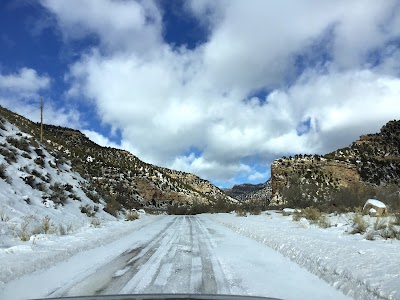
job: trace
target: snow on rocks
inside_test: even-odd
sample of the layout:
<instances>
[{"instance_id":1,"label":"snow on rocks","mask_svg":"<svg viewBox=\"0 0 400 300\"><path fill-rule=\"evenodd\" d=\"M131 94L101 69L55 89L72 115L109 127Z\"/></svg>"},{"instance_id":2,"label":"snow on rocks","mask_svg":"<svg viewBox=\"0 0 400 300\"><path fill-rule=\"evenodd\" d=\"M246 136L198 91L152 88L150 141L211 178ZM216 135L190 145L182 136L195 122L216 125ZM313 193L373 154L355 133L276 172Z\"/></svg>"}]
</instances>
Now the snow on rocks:
<instances>
[{"instance_id":1,"label":"snow on rocks","mask_svg":"<svg viewBox=\"0 0 400 300\"><path fill-rule=\"evenodd\" d=\"M387 209L386 205L382 202L378 200L374 199L368 199L365 204L363 208L363 213L365 214L369 214L375 216L381 216L387 213Z\"/></svg>"}]
</instances>

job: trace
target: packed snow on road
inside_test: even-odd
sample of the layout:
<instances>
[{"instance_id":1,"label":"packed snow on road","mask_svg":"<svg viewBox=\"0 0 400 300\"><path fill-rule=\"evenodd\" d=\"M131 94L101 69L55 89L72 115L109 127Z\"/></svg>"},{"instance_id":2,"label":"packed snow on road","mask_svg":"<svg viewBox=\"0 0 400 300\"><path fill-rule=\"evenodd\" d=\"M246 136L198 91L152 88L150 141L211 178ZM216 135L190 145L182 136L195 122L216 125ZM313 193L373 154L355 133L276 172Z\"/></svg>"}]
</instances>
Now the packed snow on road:
<instances>
[{"instance_id":1,"label":"packed snow on road","mask_svg":"<svg viewBox=\"0 0 400 300\"><path fill-rule=\"evenodd\" d=\"M0 299L24 299L84 295L154 293L184 293L252 295L274 297L284 299L380 299L398 299L400 286L399 277L399 241L367 241L358 236L345 234L336 227L321 229L303 222L294 222L277 212L265 212L258 216L239 217L234 214L208 214L193 216L142 215L140 219L134 222L112 221L105 223L99 228L87 227L78 232L63 236L41 235L33 240L0 250Z\"/></svg>"}]
</instances>

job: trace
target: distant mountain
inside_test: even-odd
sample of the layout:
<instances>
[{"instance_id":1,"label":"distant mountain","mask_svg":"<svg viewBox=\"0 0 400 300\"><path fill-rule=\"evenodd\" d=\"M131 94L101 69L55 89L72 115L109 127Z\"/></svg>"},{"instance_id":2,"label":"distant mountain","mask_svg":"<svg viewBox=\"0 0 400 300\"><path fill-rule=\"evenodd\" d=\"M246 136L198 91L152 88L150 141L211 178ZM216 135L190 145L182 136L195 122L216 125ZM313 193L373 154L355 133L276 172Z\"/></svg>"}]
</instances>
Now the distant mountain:
<instances>
[{"instance_id":1,"label":"distant mountain","mask_svg":"<svg viewBox=\"0 0 400 300\"><path fill-rule=\"evenodd\" d=\"M27 134L31 136L33 140L47 151L59 161L70 161L73 170L89 182L93 190L92 194L105 200L108 209L112 214L121 209L142 208L165 209L169 206L191 206L195 205L210 206L223 202L232 203L236 201L208 181L188 173L176 171L146 163L127 151L113 148L100 146L90 140L78 130L50 125L44 125L44 138L43 143L39 143L40 135L40 125L29 120L4 108L0 107L0 116Z\"/></svg>"},{"instance_id":2,"label":"distant mountain","mask_svg":"<svg viewBox=\"0 0 400 300\"><path fill-rule=\"evenodd\" d=\"M272 191L271 186L271 181L269 178L265 183L257 184L245 184L235 185L231 188L224 189L225 193L234 198L240 201L258 201L265 202L269 203L271 198Z\"/></svg>"}]
</instances>

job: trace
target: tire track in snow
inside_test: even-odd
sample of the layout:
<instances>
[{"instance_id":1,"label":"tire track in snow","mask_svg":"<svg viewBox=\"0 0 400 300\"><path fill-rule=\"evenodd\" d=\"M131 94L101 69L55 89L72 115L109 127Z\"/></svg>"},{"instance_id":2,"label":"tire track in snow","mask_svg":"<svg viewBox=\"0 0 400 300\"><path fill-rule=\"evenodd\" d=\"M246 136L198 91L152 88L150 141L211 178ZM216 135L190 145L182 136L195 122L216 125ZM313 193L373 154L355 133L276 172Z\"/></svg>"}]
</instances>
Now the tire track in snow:
<instances>
[{"instance_id":1,"label":"tire track in snow","mask_svg":"<svg viewBox=\"0 0 400 300\"><path fill-rule=\"evenodd\" d=\"M220 263L218 259L213 250L216 246L214 238L210 234L209 232L198 218L194 216L194 221L196 224L198 229L199 243L200 250L202 263L202 284L199 293L209 293L230 294L230 288L225 275L223 271Z\"/></svg>"},{"instance_id":2,"label":"tire track in snow","mask_svg":"<svg viewBox=\"0 0 400 300\"><path fill-rule=\"evenodd\" d=\"M215 240L199 218L195 216L177 216L171 221L153 238L147 242L138 243L111 261L93 270L88 276L87 272L73 284L67 285L48 295L52 297L61 296L91 295L145 293L179 293L230 294L229 285L214 250L215 246Z\"/></svg>"},{"instance_id":3,"label":"tire track in snow","mask_svg":"<svg viewBox=\"0 0 400 300\"><path fill-rule=\"evenodd\" d=\"M119 293L121 289L130 279L134 274L138 272L142 264L152 257L156 249L156 245L163 239L168 229L174 226L178 221L177 217L170 222L151 240L143 245L139 244L126 251L113 260L96 269L89 275L85 274L79 281L77 284L66 285L62 288L49 294L48 296L55 297L77 296L86 295Z\"/></svg>"}]
</instances>

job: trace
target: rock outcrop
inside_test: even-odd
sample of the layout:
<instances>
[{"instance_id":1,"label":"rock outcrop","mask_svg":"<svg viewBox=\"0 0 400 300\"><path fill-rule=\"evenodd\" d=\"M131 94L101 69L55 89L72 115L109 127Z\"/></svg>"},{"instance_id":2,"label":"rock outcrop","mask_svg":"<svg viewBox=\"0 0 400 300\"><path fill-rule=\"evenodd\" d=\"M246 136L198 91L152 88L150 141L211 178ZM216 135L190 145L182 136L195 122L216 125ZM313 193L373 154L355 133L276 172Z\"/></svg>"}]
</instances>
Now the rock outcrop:
<instances>
[{"instance_id":1,"label":"rock outcrop","mask_svg":"<svg viewBox=\"0 0 400 300\"><path fill-rule=\"evenodd\" d=\"M282 197L282 190L289 184L290 178L297 178L300 184L306 184L313 182L318 190L316 194L321 194L330 189L337 189L362 184L375 186L391 184L399 184L400 180L400 121L389 121L380 131L380 133L363 135L348 147L337 150L324 156L314 155L296 155L293 157L283 157L274 161L271 166L271 171L273 203L279 204Z\"/></svg>"}]
</instances>

